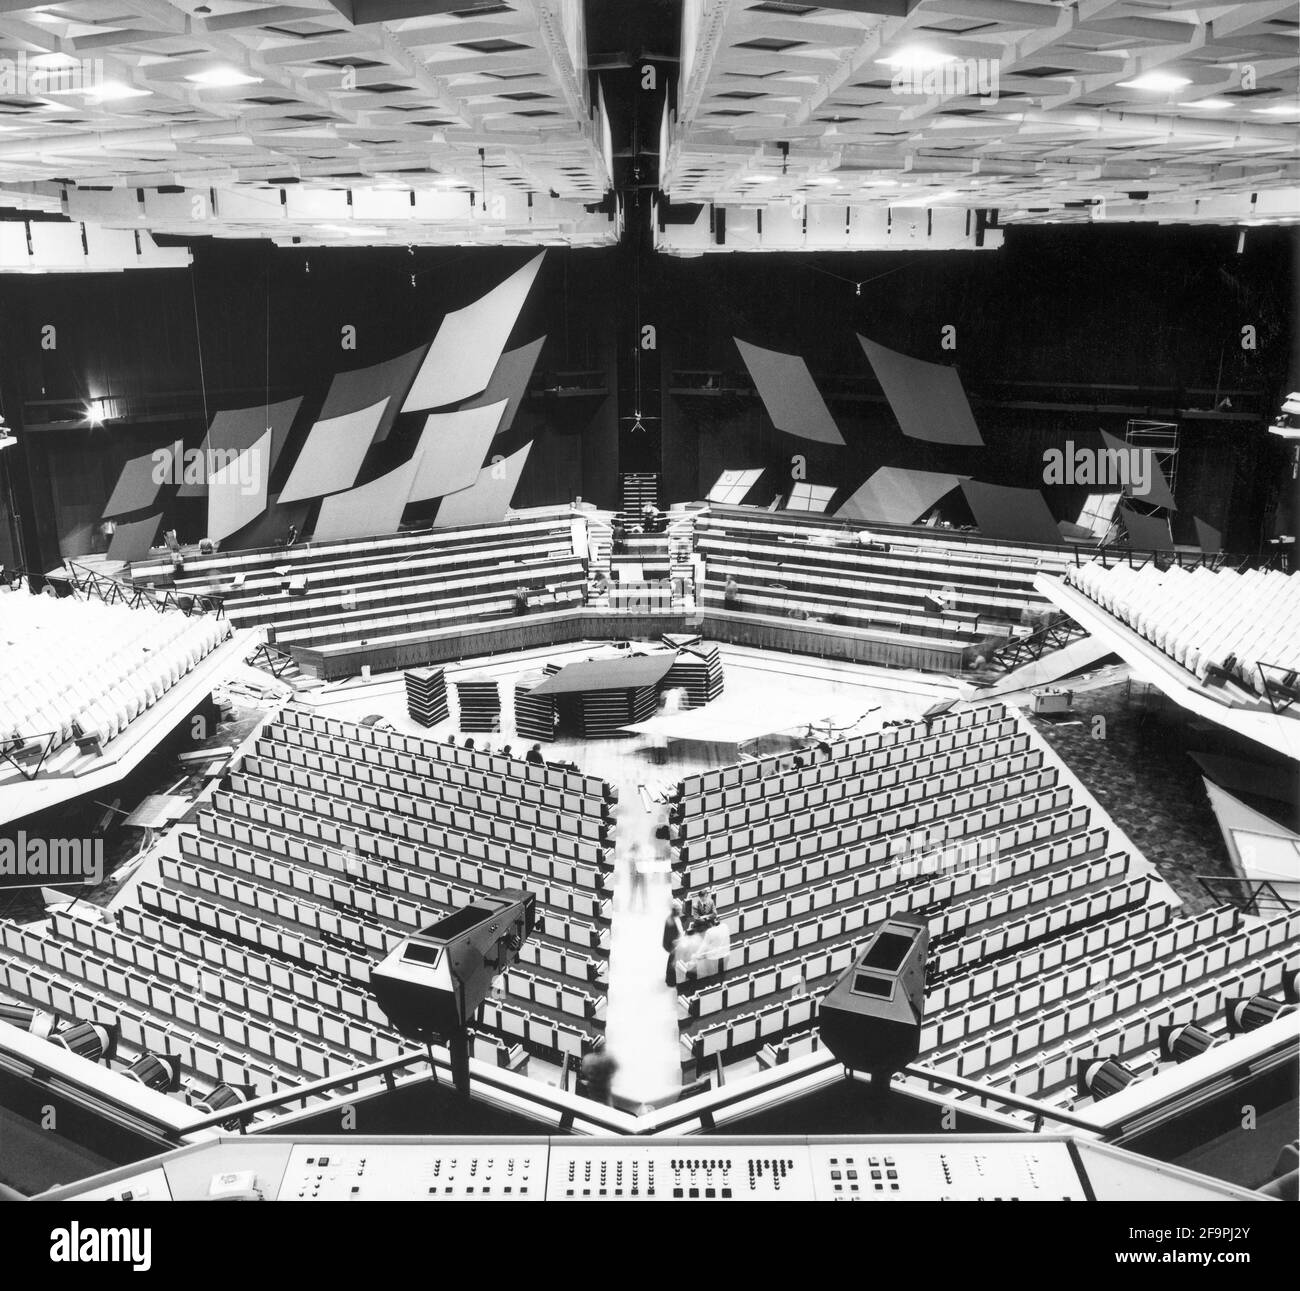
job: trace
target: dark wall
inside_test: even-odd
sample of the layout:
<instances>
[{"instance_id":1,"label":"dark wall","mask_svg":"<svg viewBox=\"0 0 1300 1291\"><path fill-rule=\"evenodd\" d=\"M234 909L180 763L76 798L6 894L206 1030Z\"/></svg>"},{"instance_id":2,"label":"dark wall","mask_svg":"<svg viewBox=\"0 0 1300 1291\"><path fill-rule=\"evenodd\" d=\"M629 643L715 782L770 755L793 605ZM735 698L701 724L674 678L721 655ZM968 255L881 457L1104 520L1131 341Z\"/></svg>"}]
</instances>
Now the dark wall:
<instances>
[{"instance_id":1,"label":"dark wall","mask_svg":"<svg viewBox=\"0 0 1300 1291\"><path fill-rule=\"evenodd\" d=\"M1282 443L1263 430L1285 391L1294 330L1295 233L1252 228L1239 255L1236 230L1112 226L1010 229L1001 251L798 256L719 254L684 260L647 252L638 227L637 273L629 272L629 247L590 251L550 250L510 344L547 336L530 394L501 450L535 444L515 503L526 506L584 497L606 506L618 501L618 469L647 469L627 456L653 442L667 501L700 497L726 466L771 467L754 501L765 501L789 483L791 457L804 456L808 480L838 486L837 504L882 464L953 470L1007 484L1040 485L1043 450L1106 428L1123 435L1127 406L1211 409L1224 395L1253 418L1185 420L1178 491L1185 508L1175 535L1184 540L1192 511L1228 534L1233 550L1257 550L1270 506L1285 509L1291 470ZM103 428L29 433L8 462L45 566L66 550L104 544L93 525L124 460L181 437L196 446L212 412L300 395L305 396L282 472L320 405L332 373L388 359L430 339L443 316L490 290L533 253L518 249L303 250L199 239L193 269L87 276L0 276L0 394L11 425L56 415L39 401L67 400L72 411L96 394L129 400L132 418ZM753 396L702 397L669 393L682 369L743 375L733 337L804 355L849 444L831 449L774 430ZM903 438L855 339L856 331L918 358L957 363L986 441L984 449L951 449ZM657 327L659 348L646 366L661 393L662 427L653 437L618 433L635 318ZM1058 517L1073 518L1087 489L1056 489L1048 497ZM183 538L202 534L202 505L176 505ZM559 398L575 372L604 393ZM344 324L357 328L356 351L339 347ZM1242 350L1241 327L1256 327L1258 348ZM956 351L940 348L945 325L956 327ZM41 348L45 325L56 328L56 349Z\"/></svg>"},{"instance_id":2,"label":"dark wall","mask_svg":"<svg viewBox=\"0 0 1300 1291\"><path fill-rule=\"evenodd\" d=\"M1295 337L1290 289L1297 263L1294 231L1251 228L1238 255L1238 230L1113 227L1009 229L1001 251L800 256L720 254L662 262L665 496L701 497L724 467L769 467L751 501L764 502L789 484L792 455L807 457L807 479L839 487L832 509L882 464L957 471L1000 483L1042 487L1042 452L1069 439L1096 446L1101 427L1122 437L1129 415L1122 407L1210 410L1224 397L1257 415L1248 420L1184 419L1178 493L1187 513L1174 532L1190 540L1190 513L1231 531L1239 550L1257 547L1261 512L1284 469L1282 446L1262 426L1277 410ZM849 445L832 449L775 431L755 398L671 394L676 369L711 370L746 382L734 338L804 356ZM983 449L945 448L902 437L856 340L858 332L906 354L958 366L986 444ZM1058 518L1074 518L1087 490L1060 488L1047 493ZM1257 349L1242 350L1241 327L1256 327ZM956 350L941 349L942 327L956 327ZM1061 404L1059 408L1024 408L1027 402Z\"/></svg>"},{"instance_id":3,"label":"dark wall","mask_svg":"<svg viewBox=\"0 0 1300 1291\"><path fill-rule=\"evenodd\" d=\"M194 244L195 263L190 271L148 271L109 275L0 277L0 388L7 417L23 434L21 477L29 488L41 562L105 547L95 525L124 461L181 438L197 447L213 412L304 396L275 489L318 410L334 373L386 360L431 340L443 316L481 297L536 253L530 249L298 250L259 244L201 240ZM535 440L516 506L566 501L579 494L606 505L616 500L616 399L611 395L556 399L539 392L527 399L499 450L506 453ZM512 347L546 335L533 379L540 391L571 371L612 373L615 297L603 289L608 252L550 249L510 341ZM118 399L131 415L101 427L40 431L45 419L75 418L93 397ZM188 539L203 533L204 504L167 499L168 517ZM356 328L356 350L342 349L343 327ZM54 349L42 347L46 326L53 326ZM595 383L612 392L613 378Z\"/></svg>"}]
</instances>

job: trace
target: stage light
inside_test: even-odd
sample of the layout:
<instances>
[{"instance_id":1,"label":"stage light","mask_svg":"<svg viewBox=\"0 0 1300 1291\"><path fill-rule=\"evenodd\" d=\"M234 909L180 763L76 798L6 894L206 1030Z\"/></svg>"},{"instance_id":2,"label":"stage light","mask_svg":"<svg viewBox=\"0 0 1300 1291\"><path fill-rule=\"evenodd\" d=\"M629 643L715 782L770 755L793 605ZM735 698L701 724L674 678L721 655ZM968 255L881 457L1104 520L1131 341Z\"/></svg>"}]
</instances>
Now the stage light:
<instances>
[{"instance_id":1,"label":"stage light","mask_svg":"<svg viewBox=\"0 0 1300 1291\"><path fill-rule=\"evenodd\" d=\"M1100 1100L1121 1090L1136 1080L1136 1075L1115 1058L1084 1061L1079 1064L1078 1075L1078 1091L1081 1096L1090 1096L1095 1100Z\"/></svg>"},{"instance_id":2,"label":"stage light","mask_svg":"<svg viewBox=\"0 0 1300 1291\"><path fill-rule=\"evenodd\" d=\"M118 1023L94 1023L86 1021L71 1024L51 1037L53 1043L93 1062L100 1061L107 1063L115 1054L118 1041Z\"/></svg>"},{"instance_id":3,"label":"stage light","mask_svg":"<svg viewBox=\"0 0 1300 1291\"><path fill-rule=\"evenodd\" d=\"M217 1086L204 1098L193 1103L196 1110L209 1113L213 1113L246 1101L249 1095L223 1082ZM234 1131L239 1129L241 1123L239 1117L234 1117L221 1123L223 1129Z\"/></svg>"},{"instance_id":4,"label":"stage light","mask_svg":"<svg viewBox=\"0 0 1300 1291\"><path fill-rule=\"evenodd\" d=\"M54 1015L31 1006L4 1003L0 1003L0 1020L20 1030L42 1039L48 1039L57 1026L57 1020Z\"/></svg>"},{"instance_id":5,"label":"stage light","mask_svg":"<svg viewBox=\"0 0 1300 1291\"><path fill-rule=\"evenodd\" d=\"M1159 1046L1162 1056L1181 1063L1206 1051L1218 1044L1218 1038L1191 1023L1178 1026L1167 1026L1159 1028Z\"/></svg>"},{"instance_id":6,"label":"stage light","mask_svg":"<svg viewBox=\"0 0 1300 1291\"><path fill-rule=\"evenodd\" d=\"M91 428L102 426L103 422L98 400L93 400L86 405L85 412L87 423Z\"/></svg>"},{"instance_id":7,"label":"stage light","mask_svg":"<svg viewBox=\"0 0 1300 1291\"><path fill-rule=\"evenodd\" d=\"M179 1088L181 1071L179 1059L168 1055L158 1055L151 1052L146 1052L126 1069L125 1076L159 1092L172 1092Z\"/></svg>"},{"instance_id":8,"label":"stage light","mask_svg":"<svg viewBox=\"0 0 1300 1291\"><path fill-rule=\"evenodd\" d=\"M190 82L208 87L231 87L257 83L261 83L261 78L251 76L233 67L224 66L214 68L185 77Z\"/></svg>"},{"instance_id":9,"label":"stage light","mask_svg":"<svg viewBox=\"0 0 1300 1291\"><path fill-rule=\"evenodd\" d=\"M906 47L887 57L875 60L879 64L900 68L913 69L926 69L940 66L954 61L954 56L922 47Z\"/></svg>"},{"instance_id":10,"label":"stage light","mask_svg":"<svg viewBox=\"0 0 1300 1291\"><path fill-rule=\"evenodd\" d=\"M1292 1011L1288 1005L1261 995L1255 995L1248 998L1232 998L1225 1002L1226 1021L1229 1032L1234 1035L1255 1030Z\"/></svg>"},{"instance_id":11,"label":"stage light","mask_svg":"<svg viewBox=\"0 0 1300 1291\"><path fill-rule=\"evenodd\" d=\"M1169 92L1187 86L1193 82L1188 78L1161 71L1152 71L1141 75L1130 81L1117 83L1120 87L1159 92Z\"/></svg>"}]
</instances>

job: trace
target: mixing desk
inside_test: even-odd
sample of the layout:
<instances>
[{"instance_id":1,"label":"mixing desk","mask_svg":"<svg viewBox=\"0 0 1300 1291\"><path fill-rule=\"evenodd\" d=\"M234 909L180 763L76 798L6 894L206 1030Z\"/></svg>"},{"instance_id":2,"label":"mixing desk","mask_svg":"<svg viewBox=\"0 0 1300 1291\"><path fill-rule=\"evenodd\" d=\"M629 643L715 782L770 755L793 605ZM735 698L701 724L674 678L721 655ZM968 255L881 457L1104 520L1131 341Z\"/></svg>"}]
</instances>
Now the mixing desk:
<instances>
[{"instance_id":1,"label":"mixing desk","mask_svg":"<svg viewBox=\"0 0 1300 1291\"><path fill-rule=\"evenodd\" d=\"M766 1200L887 1201L1074 1201L1122 1199L1261 1199L1255 1193L1105 1145L1064 1135L1010 1135L830 1138L808 1137L696 1137L665 1139L555 1137L530 1140L330 1137L310 1140L247 1135L196 1145L44 1194L44 1199L359 1201L678 1201L725 1202Z\"/></svg>"}]
</instances>

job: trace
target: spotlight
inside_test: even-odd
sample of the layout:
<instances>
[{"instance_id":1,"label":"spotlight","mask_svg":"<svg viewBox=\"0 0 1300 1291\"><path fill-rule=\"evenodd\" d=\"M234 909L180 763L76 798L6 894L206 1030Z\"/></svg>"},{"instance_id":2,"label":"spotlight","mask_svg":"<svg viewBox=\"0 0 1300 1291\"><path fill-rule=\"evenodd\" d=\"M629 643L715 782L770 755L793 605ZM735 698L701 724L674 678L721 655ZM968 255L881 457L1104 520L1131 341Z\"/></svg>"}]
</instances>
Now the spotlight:
<instances>
[{"instance_id":1,"label":"spotlight","mask_svg":"<svg viewBox=\"0 0 1300 1291\"><path fill-rule=\"evenodd\" d=\"M147 1053L130 1065L123 1074L151 1089L163 1092L173 1092L179 1087L181 1071L179 1059L171 1056Z\"/></svg>"},{"instance_id":2,"label":"spotlight","mask_svg":"<svg viewBox=\"0 0 1300 1291\"><path fill-rule=\"evenodd\" d=\"M1248 998L1237 997L1226 1001L1226 1021L1230 1034L1235 1035L1259 1029L1291 1010L1288 1005L1258 994Z\"/></svg>"},{"instance_id":3,"label":"spotlight","mask_svg":"<svg viewBox=\"0 0 1300 1291\"><path fill-rule=\"evenodd\" d=\"M20 1030L42 1039L48 1039L57 1025L57 1018L53 1015L31 1006L4 1003L0 1003L0 1020Z\"/></svg>"},{"instance_id":4,"label":"spotlight","mask_svg":"<svg viewBox=\"0 0 1300 1291\"><path fill-rule=\"evenodd\" d=\"M1080 1096L1090 1096L1096 1101L1120 1091L1136 1080L1136 1075L1116 1059L1111 1058L1080 1062L1078 1074L1078 1091Z\"/></svg>"},{"instance_id":5,"label":"spotlight","mask_svg":"<svg viewBox=\"0 0 1300 1291\"><path fill-rule=\"evenodd\" d=\"M199 1111L213 1113L246 1101L249 1095L223 1082L214 1088L206 1097L192 1104ZM233 1117L222 1123L222 1128L231 1131L239 1130L241 1118Z\"/></svg>"},{"instance_id":6,"label":"spotlight","mask_svg":"<svg viewBox=\"0 0 1300 1291\"><path fill-rule=\"evenodd\" d=\"M1198 1055L1215 1046L1218 1042L1217 1038L1191 1023L1177 1026L1168 1026L1159 1028L1159 1044L1161 1055L1167 1060L1171 1059L1180 1063Z\"/></svg>"},{"instance_id":7,"label":"spotlight","mask_svg":"<svg viewBox=\"0 0 1300 1291\"><path fill-rule=\"evenodd\" d=\"M53 1036L52 1042L92 1062L109 1062L115 1054L119 1037L118 1023L94 1023L88 1022L73 1023Z\"/></svg>"}]
</instances>

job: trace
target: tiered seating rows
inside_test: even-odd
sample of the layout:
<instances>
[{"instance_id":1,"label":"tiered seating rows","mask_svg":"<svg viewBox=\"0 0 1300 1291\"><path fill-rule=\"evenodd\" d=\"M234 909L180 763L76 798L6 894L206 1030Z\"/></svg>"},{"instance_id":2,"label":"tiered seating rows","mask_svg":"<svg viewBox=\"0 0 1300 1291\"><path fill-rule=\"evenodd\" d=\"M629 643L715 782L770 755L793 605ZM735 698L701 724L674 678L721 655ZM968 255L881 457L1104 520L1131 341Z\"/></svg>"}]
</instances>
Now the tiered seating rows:
<instances>
[{"instance_id":1,"label":"tiered seating rows","mask_svg":"<svg viewBox=\"0 0 1300 1291\"><path fill-rule=\"evenodd\" d=\"M798 839L798 854L806 855L824 846L839 847L880 832L858 817L870 817L894 808L916 807L919 813L926 806L956 800L963 790L970 790L971 807L1055 785L1059 774L1055 766L1045 766L1042 750L1029 748L1028 737L1022 735L985 749L991 760L977 759L959 772L938 772L917 780L889 777L902 782L870 792L863 777L857 792L834 799L834 805L801 811L789 807L773 813L764 806L756 823L727 825L721 822L749 812L729 813L712 826L716 832L704 833L679 848L682 861L693 862L775 842L780 852L781 840ZM1018 747L1025 750L1001 757L1000 750Z\"/></svg>"},{"instance_id":2,"label":"tiered seating rows","mask_svg":"<svg viewBox=\"0 0 1300 1291\"><path fill-rule=\"evenodd\" d=\"M206 656L230 636L230 625L214 618L131 608L104 602L9 592L0 603L0 666L5 681L0 697L0 747L15 737L54 734L56 747L78 734L108 742L167 692Z\"/></svg>"},{"instance_id":3,"label":"tiered seating rows","mask_svg":"<svg viewBox=\"0 0 1300 1291\"><path fill-rule=\"evenodd\" d=\"M1175 565L1163 571L1151 563L1135 570L1124 563L1108 568L1096 562L1069 569L1066 581L1137 632L1204 683L1212 668L1225 669L1244 685L1263 697L1267 693L1258 664L1272 664L1293 672L1300 670L1300 579L1276 570L1213 571L1202 565L1188 572Z\"/></svg>"},{"instance_id":4,"label":"tiered seating rows","mask_svg":"<svg viewBox=\"0 0 1300 1291\"><path fill-rule=\"evenodd\" d=\"M927 727L920 721L832 742L830 758L810 768L790 770L791 754L775 754L719 769L685 777L681 783L680 800L687 816L714 808L702 795L741 789L741 798L727 797L721 805L728 806L770 793L787 793L845 776L870 771L919 755L929 757L983 739L972 731L1003 721L994 736L1011 734L1018 728L1003 703L991 703L940 716ZM864 761L858 760L867 755L895 749L880 760L870 757ZM899 748L916 744L920 748Z\"/></svg>"},{"instance_id":5,"label":"tiered seating rows","mask_svg":"<svg viewBox=\"0 0 1300 1291\"><path fill-rule=\"evenodd\" d=\"M612 788L597 777L531 764L521 758L477 752L463 747L385 731L318 715L307 709L291 705L281 709L276 718L281 725L349 741L357 750L347 754L357 760L385 762L370 749L389 750L399 755L393 768L426 777L445 779L474 789L515 795L525 801L559 807L561 802L543 797L546 790L580 796L583 814L605 816L608 803L618 800ZM486 788L485 779L496 776L507 782L504 788ZM578 808L565 804L565 809L576 813ZM404 766L401 754L409 759Z\"/></svg>"},{"instance_id":6,"label":"tiered seating rows","mask_svg":"<svg viewBox=\"0 0 1300 1291\"><path fill-rule=\"evenodd\" d=\"M256 743L257 758L248 759L242 766L265 778L281 778L290 774L290 768L298 768L362 785L377 786L380 792L371 794L362 801L388 806L383 789L478 813L600 843L611 826L602 819L522 802L512 798L403 774L357 760L297 747L293 741L278 741L273 735L260 737Z\"/></svg>"}]
</instances>

